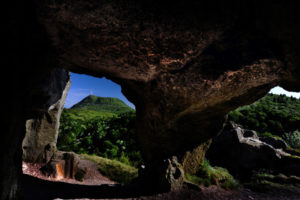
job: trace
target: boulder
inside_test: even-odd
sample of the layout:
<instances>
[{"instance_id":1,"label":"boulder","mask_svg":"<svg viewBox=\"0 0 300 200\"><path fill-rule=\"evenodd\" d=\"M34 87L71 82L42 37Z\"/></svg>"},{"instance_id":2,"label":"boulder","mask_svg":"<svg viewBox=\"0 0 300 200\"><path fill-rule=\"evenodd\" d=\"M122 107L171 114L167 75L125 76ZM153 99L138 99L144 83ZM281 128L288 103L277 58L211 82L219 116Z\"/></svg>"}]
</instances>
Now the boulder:
<instances>
[{"instance_id":1,"label":"boulder","mask_svg":"<svg viewBox=\"0 0 300 200\"><path fill-rule=\"evenodd\" d=\"M249 132L255 132L243 129L233 122L228 122L223 131L220 135L213 139L212 145L207 152L207 157L213 165L215 165L227 168L235 177L242 179L249 179L251 176L253 171L263 169L267 169L288 174L296 175L300 176L300 157L292 155L281 150L285 148L278 148L276 140L268 140L262 141L253 133L253 137L249 137Z\"/></svg>"}]
</instances>

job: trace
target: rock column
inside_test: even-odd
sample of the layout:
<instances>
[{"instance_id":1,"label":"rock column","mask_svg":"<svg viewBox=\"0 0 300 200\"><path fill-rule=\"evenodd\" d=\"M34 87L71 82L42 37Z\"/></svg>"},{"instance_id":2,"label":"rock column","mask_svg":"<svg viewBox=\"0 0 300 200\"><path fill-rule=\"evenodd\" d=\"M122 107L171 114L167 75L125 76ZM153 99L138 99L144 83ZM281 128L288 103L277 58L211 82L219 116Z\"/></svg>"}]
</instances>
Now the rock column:
<instances>
[{"instance_id":1,"label":"rock column","mask_svg":"<svg viewBox=\"0 0 300 200\"><path fill-rule=\"evenodd\" d=\"M26 120L26 134L22 144L23 154L23 161L28 162L41 163L47 163L52 158L53 154L56 149L56 145L58 134L60 122L60 116L63 109L67 94L71 84L70 79L65 85L61 94L62 94L60 98L46 109L45 109L35 117ZM61 77L55 77L56 73L52 73L52 77L48 77L51 81L55 82L59 82L62 80L56 80ZM56 87L54 91L48 90L49 95L57 89Z\"/></svg>"}]
</instances>

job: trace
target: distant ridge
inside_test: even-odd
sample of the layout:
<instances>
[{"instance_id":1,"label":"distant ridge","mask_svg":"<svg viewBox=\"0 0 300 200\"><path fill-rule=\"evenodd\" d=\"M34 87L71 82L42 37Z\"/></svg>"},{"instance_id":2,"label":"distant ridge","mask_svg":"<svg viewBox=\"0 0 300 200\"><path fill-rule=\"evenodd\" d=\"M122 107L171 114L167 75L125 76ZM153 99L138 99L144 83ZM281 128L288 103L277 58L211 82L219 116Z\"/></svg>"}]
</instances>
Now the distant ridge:
<instances>
[{"instance_id":1,"label":"distant ridge","mask_svg":"<svg viewBox=\"0 0 300 200\"><path fill-rule=\"evenodd\" d=\"M101 112L116 114L126 113L127 112L134 111L134 109L130 107L121 100L117 98L107 97L100 97L92 95L90 95L86 97L78 103L71 107L72 110L77 109L83 110L87 110Z\"/></svg>"}]
</instances>

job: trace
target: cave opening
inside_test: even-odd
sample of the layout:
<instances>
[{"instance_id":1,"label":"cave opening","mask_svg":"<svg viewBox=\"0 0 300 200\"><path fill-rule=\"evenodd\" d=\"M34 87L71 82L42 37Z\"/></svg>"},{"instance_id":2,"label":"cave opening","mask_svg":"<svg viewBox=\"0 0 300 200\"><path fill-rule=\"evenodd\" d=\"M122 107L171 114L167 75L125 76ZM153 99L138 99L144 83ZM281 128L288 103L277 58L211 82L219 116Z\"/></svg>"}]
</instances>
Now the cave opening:
<instances>
[{"instance_id":1,"label":"cave opening","mask_svg":"<svg viewBox=\"0 0 300 200\"><path fill-rule=\"evenodd\" d=\"M206 155L211 164L225 168L236 178L242 182L248 184L247 186L256 188L260 187L264 190L267 187L276 184L299 186L300 168L300 93L286 91L282 88L277 86L269 91L264 97L249 105L242 106L234 110L229 113L227 122L221 134L214 138L212 143Z\"/></svg>"},{"instance_id":2,"label":"cave opening","mask_svg":"<svg viewBox=\"0 0 300 200\"><path fill-rule=\"evenodd\" d=\"M196 166L200 163L208 145L206 141L215 136L222 128L225 113L240 105L254 102L275 85L281 85L288 89L300 91L299 85L300 81L299 59L300 43L297 4L276 1L256 3L252 1L225 3L191 1L187 4L180 1L155 2L151 0L144 3L121 1L91 1L75 1L71 4L65 1L36 1L25 3L13 1L3 8L11 12L6 16L3 31L5 36L3 46L4 57L3 69L8 70L3 74L11 81L2 84L4 91L3 99L4 119L1 142L2 152L0 158L2 165L0 171L0 199L20 199L23 190L36 196L26 199L50 199L52 194L48 193L52 188L30 187L30 183L35 186L41 186L40 182L26 181L21 169L22 155L21 142L28 131L34 135L42 129L50 132L58 130L58 113L62 111L60 100L67 82L68 76L64 69L87 74L104 75L123 84L127 97L136 98L137 113L139 122L137 129L147 164L151 162L153 181L149 185L161 188L175 189L183 186L184 181L178 181L182 176L179 169L188 168L197 169L192 166L180 166L179 161ZM22 148L30 155L27 159L46 161L51 158L56 145L50 142L55 136L48 134L45 140L46 144L38 145L33 138ZM77 196L60 185L57 188L63 194L68 193L70 197L81 198L82 194ZM194 161L195 154L202 153L195 162L191 162L187 157ZM242 163L250 154L235 160ZM30 148L31 145L39 147L39 153L35 154L37 148ZM266 160L270 161L272 154Z\"/></svg>"},{"instance_id":3,"label":"cave opening","mask_svg":"<svg viewBox=\"0 0 300 200\"><path fill-rule=\"evenodd\" d=\"M121 86L105 78L98 78L82 74L70 73L70 80L66 85L59 104L53 112L50 110L45 115L35 119L30 119L26 121L26 135L23 141L22 147L23 151L23 173L40 179L54 181L85 185L100 185L115 184L126 185L138 177L138 168L143 166L143 161L136 137L136 122L135 107L122 93Z\"/></svg>"}]
</instances>

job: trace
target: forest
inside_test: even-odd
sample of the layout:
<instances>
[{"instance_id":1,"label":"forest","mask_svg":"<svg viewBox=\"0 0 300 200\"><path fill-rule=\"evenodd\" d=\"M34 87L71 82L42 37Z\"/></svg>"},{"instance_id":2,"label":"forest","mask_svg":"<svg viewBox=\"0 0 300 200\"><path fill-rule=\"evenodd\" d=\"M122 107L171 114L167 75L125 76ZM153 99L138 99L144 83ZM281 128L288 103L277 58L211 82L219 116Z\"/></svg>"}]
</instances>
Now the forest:
<instances>
[{"instance_id":1,"label":"forest","mask_svg":"<svg viewBox=\"0 0 300 200\"><path fill-rule=\"evenodd\" d=\"M261 136L274 137L279 137L285 140L291 147L296 148L300 148L300 99L293 97L288 97L284 95L268 94L267 95L254 103L250 105L243 106L229 113L229 120L233 121L238 124L242 125L244 128L254 130Z\"/></svg>"}]
</instances>

